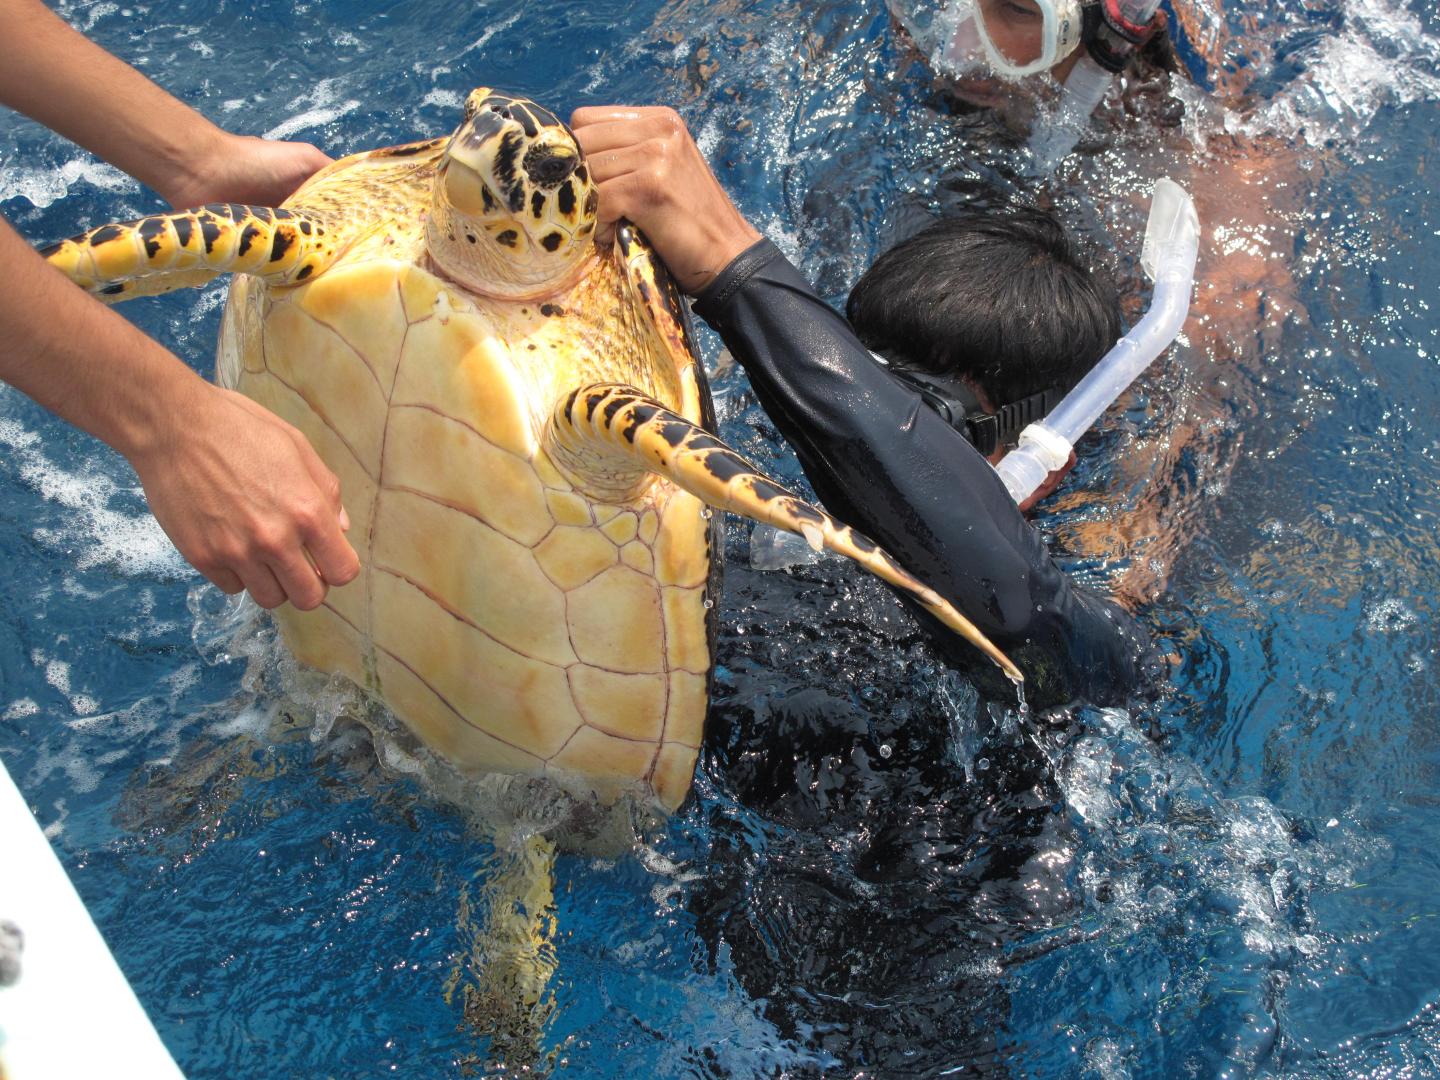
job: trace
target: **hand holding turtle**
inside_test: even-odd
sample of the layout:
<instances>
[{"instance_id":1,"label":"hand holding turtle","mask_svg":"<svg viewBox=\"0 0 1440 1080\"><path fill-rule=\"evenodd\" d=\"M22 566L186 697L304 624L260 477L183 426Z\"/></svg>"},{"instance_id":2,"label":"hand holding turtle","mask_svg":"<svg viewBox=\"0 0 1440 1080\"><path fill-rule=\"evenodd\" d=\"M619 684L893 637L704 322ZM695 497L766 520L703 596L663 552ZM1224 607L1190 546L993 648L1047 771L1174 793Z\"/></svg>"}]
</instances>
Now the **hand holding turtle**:
<instances>
[{"instance_id":1,"label":"hand holding turtle","mask_svg":"<svg viewBox=\"0 0 1440 1080\"><path fill-rule=\"evenodd\" d=\"M762 238L727 197L679 114L666 107L602 107L581 108L572 115L571 126L598 187L599 243L620 218L631 221L644 233L685 293L696 295L742 251Z\"/></svg>"},{"instance_id":2,"label":"hand holding turtle","mask_svg":"<svg viewBox=\"0 0 1440 1080\"><path fill-rule=\"evenodd\" d=\"M350 524L340 501L340 484L298 430L242 395L196 380L176 403L169 422L150 431L143 447L128 454L146 493L152 513L186 559L223 591L233 594L245 589L260 606L273 609L288 600L300 610L312 610L324 600L328 585L345 585L359 574L359 560L342 533Z\"/></svg>"},{"instance_id":3,"label":"hand holding turtle","mask_svg":"<svg viewBox=\"0 0 1440 1080\"><path fill-rule=\"evenodd\" d=\"M227 593L246 589L266 608L288 600L305 609L321 604L329 584L345 584L358 574L358 559L342 533L349 523L340 504L338 482L296 430L243 398L205 382L170 352L58 276L0 219L0 332L9 347L0 356L0 378L123 453L137 470L155 516L185 558ZM278 203L329 159L312 146L230 135L74 30L37 0L0 0L0 102L29 115L135 176L178 206L215 201Z\"/></svg>"},{"instance_id":4,"label":"hand holding turtle","mask_svg":"<svg viewBox=\"0 0 1440 1080\"><path fill-rule=\"evenodd\" d=\"M289 599L301 608L319 605L329 584L345 584L358 574L358 560L341 532L348 524L339 503L339 483L296 430L242 397L209 384L155 341L60 277L0 218L0 336L8 345L0 354L0 379L117 449L135 466L157 519L186 559L227 593L248 588L258 603L271 608Z\"/></svg>"},{"instance_id":5,"label":"hand holding turtle","mask_svg":"<svg viewBox=\"0 0 1440 1080\"><path fill-rule=\"evenodd\" d=\"M273 206L278 206L314 173L332 163L332 159L311 144L299 142L277 141L233 134L217 129L211 150L187 163L187 168L166 179L157 190L177 210L218 202Z\"/></svg>"},{"instance_id":6,"label":"hand holding turtle","mask_svg":"<svg viewBox=\"0 0 1440 1080\"><path fill-rule=\"evenodd\" d=\"M0 102L46 125L151 187L179 209L213 201L277 205L330 159L312 145L234 135L222 129L68 25L38 0L0 0Z\"/></svg>"}]
</instances>

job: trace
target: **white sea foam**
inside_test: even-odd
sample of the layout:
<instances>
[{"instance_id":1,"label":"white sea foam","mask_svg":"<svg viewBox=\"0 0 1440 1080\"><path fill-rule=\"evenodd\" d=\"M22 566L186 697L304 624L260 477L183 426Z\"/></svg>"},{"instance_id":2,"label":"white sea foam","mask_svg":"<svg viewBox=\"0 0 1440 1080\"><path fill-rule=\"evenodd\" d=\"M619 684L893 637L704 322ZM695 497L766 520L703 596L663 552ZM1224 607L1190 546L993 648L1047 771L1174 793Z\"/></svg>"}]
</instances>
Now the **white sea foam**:
<instances>
[{"instance_id":1,"label":"white sea foam","mask_svg":"<svg viewBox=\"0 0 1440 1080\"><path fill-rule=\"evenodd\" d=\"M9 197L24 197L36 208L43 209L67 195L73 186L83 181L100 190L115 192L138 190L138 184L118 169L87 157L75 157L56 167L36 167L10 163L0 163L0 188Z\"/></svg>"},{"instance_id":2,"label":"white sea foam","mask_svg":"<svg viewBox=\"0 0 1440 1080\"><path fill-rule=\"evenodd\" d=\"M82 571L104 565L131 576L151 576L171 580L187 577L192 573L154 518L148 515L131 516L111 508L109 504L120 488L112 478L96 471L70 472L53 463L42 453L40 437L12 420L0 417L0 446L8 450L8 467L46 499L72 511L63 528L39 527L32 534L41 542L65 552L77 551L74 562Z\"/></svg>"},{"instance_id":3,"label":"white sea foam","mask_svg":"<svg viewBox=\"0 0 1440 1080\"><path fill-rule=\"evenodd\" d=\"M1227 126L1249 134L1282 134L1318 145L1339 137L1353 138L1366 128L1383 107L1400 107L1417 102L1440 100L1440 43L1425 33L1420 18L1403 5L1385 0L1350 0L1343 30L1319 37L1292 56L1306 67L1296 82L1242 122L1232 117Z\"/></svg>"},{"instance_id":4,"label":"white sea foam","mask_svg":"<svg viewBox=\"0 0 1440 1080\"><path fill-rule=\"evenodd\" d=\"M53 804L56 814L56 818L44 827L43 832L47 839L52 841L57 837L62 834L65 828L65 822L68 816L68 810L65 799L56 799Z\"/></svg>"},{"instance_id":5,"label":"white sea foam","mask_svg":"<svg viewBox=\"0 0 1440 1080\"><path fill-rule=\"evenodd\" d=\"M100 707L98 700L89 694L73 692L72 687L70 663L50 657L40 650L33 650L31 656L34 665L43 670L46 682L68 701L73 711L82 717L97 713Z\"/></svg>"},{"instance_id":6,"label":"white sea foam","mask_svg":"<svg viewBox=\"0 0 1440 1080\"><path fill-rule=\"evenodd\" d=\"M421 106L436 106L446 110L458 113L463 109L464 99L462 95L452 90L435 88L430 90L421 100Z\"/></svg>"},{"instance_id":7,"label":"white sea foam","mask_svg":"<svg viewBox=\"0 0 1440 1080\"><path fill-rule=\"evenodd\" d=\"M79 16L75 9L78 5L84 12L84 20L80 25L80 29L87 34L94 30L99 21L112 15L120 10L119 4L110 2L75 4L63 3L59 5L59 12L65 19L73 24L79 22Z\"/></svg>"},{"instance_id":8,"label":"white sea foam","mask_svg":"<svg viewBox=\"0 0 1440 1080\"><path fill-rule=\"evenodd\" d=\"M1416 624L1419 619L1419 615L1399 598L1387 598L1366 606L1365 615L1366 629L1373 633L1393 632L1406 629Z\"/></svg>"},{"instance_id":9,"label":"white sea foam","mask_svg":"<svg viewBox=\"0 0 1440 1080\"><path fill-rule=\"evenodd\" d=\"M290 102L289 107L302 109L264 133L264 137L270 139L288 139L302 131L323 126L347 114L360 106L361 102L357 99L342 99L338 87L339 79L321 79L305 93Z\"/></svg>"},{"instance_id":10,"label":"white sea foam","mask_svg":"<svg viewBox=\"0 0 1440 1080\"><path fill-rule=\"evenodd\" d=\"M12 721L26 718L35 715L39 712L39 706L33 699L26 697L13 701L0 716L0 721Z\"/></svg>"},{"instance_id":11,"label":"white sea foam","mask_svg":"<svg viewBox=\"0 0 1440 1080\"><path fill-rule=\"evenodd\" d=\"M525 8L521 6L505 19L490 25L482 34L463 49L458 55L463 56L488 44L495 36L508 30L517 22L524 13Z\"/></svg>"}]
</instances>

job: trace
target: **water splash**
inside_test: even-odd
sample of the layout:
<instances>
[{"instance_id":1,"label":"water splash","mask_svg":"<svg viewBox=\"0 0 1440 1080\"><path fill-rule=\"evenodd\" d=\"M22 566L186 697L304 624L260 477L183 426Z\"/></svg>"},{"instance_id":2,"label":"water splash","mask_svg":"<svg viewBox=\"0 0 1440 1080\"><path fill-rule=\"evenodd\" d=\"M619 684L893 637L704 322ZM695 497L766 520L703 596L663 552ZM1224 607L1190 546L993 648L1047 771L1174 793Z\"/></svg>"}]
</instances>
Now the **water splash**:
<instances>
[{"instance_id":1,"label":"water splash","mask_svg":"<svg viewBox=\"0 0 1440 1080\"><path fill-rule=\"evenodd\" d=\"M99 190L114 193L139 191L139 184L116 168L87 157L77 157L64 162L57 167L37 167L0 161L0 191L4 191L6 198L24 198L38 209L44 209L70 194L72 190L82 183Z\"/></svg>"},{"instance_id":2,"label":"water splash","mask_svg":"<svg viewBox=\"0 0 1440 1080\"><path fill-rule=\"evenodd\" d=\"M1243 118L1232 114L1226 121L1227 130L1251 136L1280 136L1319 146L1334 141L1353 143L1383 109L1440 100L1440 41L1426 33L1419 16L1402 5L1385 0L1347 0L1340 12L1344 23L1336 33L1315 34L1302 24L1288 33L1276 32L1277 46L1285 52L1285 63L1300 72L1283 88ZM1297 42L1291 47L1286 39L1292 35Z\"/></svg>"},{"instance_id":3,"label":"water splash","mask_svg":"<svg viewBox=\"0 0 1440 1080\"><path fill-rule=\"evenodd\" d=\"M40 435L0 415L0 446L8 451L7 466L23 484L70 513L63 527L42 525L33 529L34 538L59 551L76 550L75 564L81 571L101 566L111 567L129 576L177 580L193 574L153 517L146 513L132 514L113 508L122 498L136 503L136 489L124 490L115 479L91 466L73 472L56 464L45 452ZM0 397L13 392L0 386Z\"/></svg>"},{"instance_id":4,"label":"water splash","mask_svg":"<svg viewBox=\"0 0 1440 1080\"><path fill-rule=\"evenodd\" d=\"M1110 709L1087 711L1084 733L1054 757L1061 790L1085 837L1074 859L1084 904L1070 930L1056 939L1053 953L1045 937L1018 951L1020 963L1011 967L1020 994L1107 996L1113 1004L1105 1020L1082 1036L1103 1055L1096 1038L1118 1046L1137 1075L1174 1075L1185 1072L1254 1074L1274 1053L1279 1025L1276 998L1294 961L1319 950L1308 896L1335 872L1334 853L1297 838L1295 826L1260 796L1225 797L1187 758L1167 753L1135 726L1128 712ZM1205 1038L1165 1046L1144 1038L1145 1031L1172 1032L1179 1025L1197 1025ZM1019 1028L1014 1038L1036 1037L1038 1029Z\"/></svg>"}]
</instances>

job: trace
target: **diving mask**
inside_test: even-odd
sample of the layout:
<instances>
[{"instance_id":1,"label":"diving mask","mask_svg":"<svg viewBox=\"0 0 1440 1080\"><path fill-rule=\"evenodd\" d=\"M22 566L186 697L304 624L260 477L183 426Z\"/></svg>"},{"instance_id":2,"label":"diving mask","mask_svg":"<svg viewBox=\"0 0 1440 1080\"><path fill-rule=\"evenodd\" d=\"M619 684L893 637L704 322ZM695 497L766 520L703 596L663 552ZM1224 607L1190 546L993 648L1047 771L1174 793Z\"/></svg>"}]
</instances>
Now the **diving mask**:
<instances>
[{"instance_id":1,"label":"diving mask","mask_svg":"<svg viewBox=\"0 0 1440 1080\"><path fill-rule=\"evenodd\" d=\"M1070 55L1079 46L1085 33L1081 0L949 0L928 11L907 11L905 0L890 0L891 11L937 69L952 75L967 75L980 65L988 66L997 76L1017 78L1047 70Z\"/></svg>"}]
</instances>

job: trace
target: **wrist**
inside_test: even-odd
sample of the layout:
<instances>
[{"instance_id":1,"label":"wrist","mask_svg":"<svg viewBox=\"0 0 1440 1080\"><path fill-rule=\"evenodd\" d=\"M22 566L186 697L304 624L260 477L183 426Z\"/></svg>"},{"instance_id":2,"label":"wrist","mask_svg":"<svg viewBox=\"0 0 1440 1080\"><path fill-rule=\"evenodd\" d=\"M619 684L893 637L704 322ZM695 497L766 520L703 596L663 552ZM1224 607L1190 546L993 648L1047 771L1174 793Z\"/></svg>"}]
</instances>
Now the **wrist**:
<instances>
[{"instance_id":1,"label":"wrist","mask_svg":"<svg viewBox=\"0 0 1440 1080\"><path fill-rule=\"evenodd\" d=\"M703 252L696 254L685 267L671 269L684 293L697 297L744 252L764 238L736 211L730 219L719 222L710 236Z\"/></svg>"},{"instance_id":2,"label":"wrist","mask_svg":"<svg viewBox=\"0 0 1440 1080\"><path fill-rule=\"evenodd\" d=\"M167 350L157 347L156 354L148 365L150 372L136 375L133 392L123 395L106 410L106 421L101 429L91 431L130 461L139 473L148 461L171 456L180 437L186 430L203 423L200 418L206 396L215 388Z\"/></svg>"},{"instance_id":3,"label":"wrist","mask_svg":"<svg viewBox=\"0 0 1440 1080\"><path fill-rule=\"evenodd\" d=\"M176 210L191 209L207 201L205 193L215 191L223 180L226 164L240 155L239 138L197 115L194 146L181 152L166 167L165 179L151 185Z\"/></svg>"}]
</instances>

